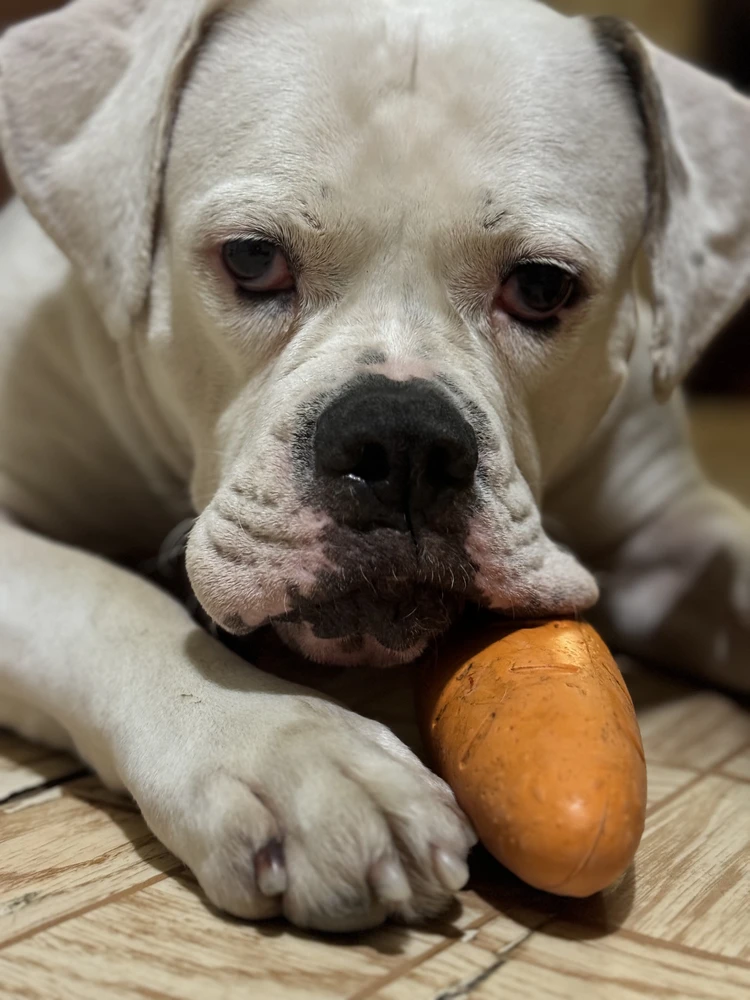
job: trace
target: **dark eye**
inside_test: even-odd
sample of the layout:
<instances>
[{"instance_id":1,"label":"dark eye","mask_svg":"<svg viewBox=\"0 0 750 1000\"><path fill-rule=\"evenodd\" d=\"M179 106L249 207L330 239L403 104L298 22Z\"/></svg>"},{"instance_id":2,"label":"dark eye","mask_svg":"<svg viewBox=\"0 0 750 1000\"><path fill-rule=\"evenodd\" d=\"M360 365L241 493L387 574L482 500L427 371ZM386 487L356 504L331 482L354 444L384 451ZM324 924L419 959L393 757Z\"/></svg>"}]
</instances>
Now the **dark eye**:
<instances>
[{"instance_id":1,"label":"dark eye","mask_svg":"<svg viewBox=\"0 0 750 1000\"><path fill-rule=\"evenodd\" d=\"M542 322L553 318L567 305L571 302L577 287L576 278L565 270L555 265L529 263L518 266L502 285L498 301L498 306L511 316L528 323Z\"/></svg>"},{"instance_id":2,"label":"dark eye","mask_svg":"<svg viewBox=\"0 0 750 1000\"><path fill-rule=\"evenodd\" d=\"M242 289L249 292L266 293L282 292L295 288L295 281L283 251L275 244L269 241L247 239L228 242L222 247L222 256L226 269Z\"/></svg>"}]
</instances>

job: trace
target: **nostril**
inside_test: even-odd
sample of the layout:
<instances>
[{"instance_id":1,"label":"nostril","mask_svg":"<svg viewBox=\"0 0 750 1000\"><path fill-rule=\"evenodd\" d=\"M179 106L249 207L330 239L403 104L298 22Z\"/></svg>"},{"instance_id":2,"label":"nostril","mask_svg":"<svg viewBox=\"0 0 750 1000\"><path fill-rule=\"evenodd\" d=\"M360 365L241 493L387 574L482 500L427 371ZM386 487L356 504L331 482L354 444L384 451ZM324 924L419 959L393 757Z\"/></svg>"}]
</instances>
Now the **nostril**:
<instances>
[{"instance_id":1,"label":"nostril","mask_svg":"<svg viewBox=\"0 0 750 1000\"><path fill-rule=\"evenodd\" d=\"M391 465L387 451L383 445L376 442L368 442L361 447L359 456L349 474L366 482L371 483L381 482L388 479L391 469Z\"/></svg>"},{"instance_id":2,"label":"nostril","mask_svg":"<svg viewBox=\"0 0 750 1000\"><path fill-rule=\"evenodd\" d=\"M430 485L439 492L450 489L464 489L471 486L476 471L477 463L476 454L451 444L440 444L431 448L427 457L426 468L426 478Z\"/></svg>"}]
</instances>

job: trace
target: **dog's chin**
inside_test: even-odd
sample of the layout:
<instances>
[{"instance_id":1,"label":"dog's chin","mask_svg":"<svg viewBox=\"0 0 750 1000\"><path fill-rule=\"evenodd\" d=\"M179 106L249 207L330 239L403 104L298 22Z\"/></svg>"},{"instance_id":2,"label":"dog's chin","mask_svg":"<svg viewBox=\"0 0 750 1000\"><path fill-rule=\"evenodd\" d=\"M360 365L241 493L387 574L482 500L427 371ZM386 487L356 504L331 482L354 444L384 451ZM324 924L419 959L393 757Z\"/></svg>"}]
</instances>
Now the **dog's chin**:
<instances>
[{"instance_id":1,"label":"dog's chin","mask_svg":"<svg viewBox=\"0 0 750 1000\"><path fill-rule=\"evenodd\" d=\"M312 662L333 666L391 668L406 665L417 659L426 649L431 638L427 636L402 649L389 649L374 637L367 634L337 638L321 638L315 635L313 627L309 622L296 623L276 622L273 627L280 639L291 649Z\"/></svg>"},{"instance_id":2,"label":"dog's chin","mask_svg":"<svg viewBox=\"0 0 750 1000\"><path fill-rule=\"evenodd\" d=\"M392 667L410 663L424 652L431 641L445 632L465 607L465 596L414 583L407 584L398 580L382 582L380 592L373 587L341 593L320 590L316 598L305 598L297 593L293 608L271 622L284 643L308 659L320 663L342 666Z\"/></svg>"}]
</instances>

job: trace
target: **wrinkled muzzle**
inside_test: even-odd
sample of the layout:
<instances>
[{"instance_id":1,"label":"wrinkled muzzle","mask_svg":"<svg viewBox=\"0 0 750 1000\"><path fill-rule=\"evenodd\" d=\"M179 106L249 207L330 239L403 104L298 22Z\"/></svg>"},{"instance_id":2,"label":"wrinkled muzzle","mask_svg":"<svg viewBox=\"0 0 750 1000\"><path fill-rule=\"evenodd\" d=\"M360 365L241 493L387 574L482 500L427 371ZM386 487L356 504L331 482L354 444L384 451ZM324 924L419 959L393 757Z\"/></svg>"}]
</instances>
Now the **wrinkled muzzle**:
<instances>
[{"instance_id":1,"label":"wrinkled muzzle","mask_svg":"<svg viewBox=\"0 0 750 1000\"><path fill-rule=\"evenodd\" d=\"M195 526L188 550L188 568L196 592L205 609L223 628L239 634L271 621L286 642L310 658L328 663L386 665L411 661L460 614L467 600L513 615L572 613L596 600L596 585L586 572L543 533L537 507L523 478L474 407L471 418L447 387L436 380L413 378L403 382L372 374L356 378L336 394L301 408L292 442L287 447L278 434L266 438L266 458L246 456Z\"/></svg>"}]
</instances>

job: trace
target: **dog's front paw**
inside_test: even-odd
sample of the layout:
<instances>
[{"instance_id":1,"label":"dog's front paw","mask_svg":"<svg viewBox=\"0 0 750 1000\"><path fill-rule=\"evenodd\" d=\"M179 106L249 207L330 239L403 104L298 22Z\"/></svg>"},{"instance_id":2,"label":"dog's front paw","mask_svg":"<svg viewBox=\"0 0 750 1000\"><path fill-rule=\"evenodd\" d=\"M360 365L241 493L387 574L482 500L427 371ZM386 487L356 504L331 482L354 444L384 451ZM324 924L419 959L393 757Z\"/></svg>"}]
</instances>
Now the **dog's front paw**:
<instances>
[{"instance_id":1,"label":"dog's front paw","mask_svg":"<svg viewBox=\"0 0 750 1000\"><path fill-rule=\"evenodd\" d=\"M236 715L214 720L215 729L170 763L172 785L155 796L135 793L154 832L192 868L208 898L219 908L241 918L261 919L283 914L297 926L327 931L348 931L373 927L391 915L412 922L442 913L469 876L465 857L476 839L447 786L430 772L385 727L313 698L291 695L285 708L273 699L272 722Z\"/></svg>"}]
</instances>

